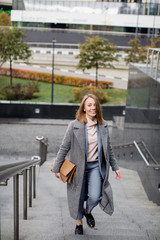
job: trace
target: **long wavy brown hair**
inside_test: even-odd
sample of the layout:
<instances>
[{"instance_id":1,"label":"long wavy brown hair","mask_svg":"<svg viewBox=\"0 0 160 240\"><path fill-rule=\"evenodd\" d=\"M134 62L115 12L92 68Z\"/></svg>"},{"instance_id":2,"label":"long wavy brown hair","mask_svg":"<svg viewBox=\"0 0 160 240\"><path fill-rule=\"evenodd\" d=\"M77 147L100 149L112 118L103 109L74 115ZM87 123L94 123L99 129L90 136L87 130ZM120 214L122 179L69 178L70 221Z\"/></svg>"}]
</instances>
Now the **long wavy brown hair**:
<instances>
[{"instance_id":1,"label":"long wavy brown hair","mask_svg":"<svg viewBox=\"0 0 160 240\"><path fill-rule=\"evenodd\" d=\"M84 110L84 106L86 101L89 97L93 99L94 99L96 106L96 117L98 124L102 124L104 121L102 114L102 110L98 99L97 96L96 96L93 94L86 94L83 98L80 105L79 109L77 111L76 115L76 119L80 121L82 123L87 123L87 121L86 114Z\"/></svg>"}]
</instances>

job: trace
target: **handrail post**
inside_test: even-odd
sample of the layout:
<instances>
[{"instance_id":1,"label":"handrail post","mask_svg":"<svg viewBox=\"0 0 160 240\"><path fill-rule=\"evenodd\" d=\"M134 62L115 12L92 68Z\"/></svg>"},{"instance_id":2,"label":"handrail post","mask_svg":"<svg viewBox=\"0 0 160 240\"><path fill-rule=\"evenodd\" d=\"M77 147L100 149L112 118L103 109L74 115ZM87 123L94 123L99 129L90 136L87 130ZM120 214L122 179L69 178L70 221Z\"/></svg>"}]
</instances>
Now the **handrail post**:
<instances>
[{"instance_id":1,"label":"handrail post","mask_svg":"<svg viewBox=\"0 0 160 240\"><path fill-rule=\"evenodd\" d=\"M42 137L38 137L37 135L36 140L38 140L40 142L39 145L39 155L41 159L40 163L40 167L47 159L47 150L48 142L48 138L44 138L42 135Z\"/></svg>"},{"instance_id":2,"label":"handrail post","mask_svg":"<svg viewBox=\"0 0 160 240\"><path fill-rule=\"evenodd\" d=\"M36 198L36 166L33 166L33 198Z\"/></svg>"},{"instance_id":3,"label":"handrail post","mask_svg":"<svg viewBox=\"0 0 160 240\"><path fill-rule=\"evenodd\" d=\"M19 240L19 176L18 174L14 176L13 178L13 182L14 198L14 240Z\"/></svg>"},{"instance_id":4,"label":"handrail post","mask_svg":"<svg viewBox=\"0 0 160 240\"><path fill-rule=\"evenodd\" d=\"M41 141L40 140L40 144L39 153L41 158L41 162L40 163L41 165L44 160L43 156L44 157L43 151L44 153L43 148L43 144L45 144Z\"/></svg>"},{"instance_id":5,"label":"handrail post","mask_svg":"<svg viewBox=\"0 0 160 240\"><path fill-rule=\"evenodd\" d=\"M32 207L32 167L30 167L29 170L29 207Z\"/></svg>"},{"instance_id":6,"label":"handrail post","mask_svg":"<svg viewBox=\"0 0 160 240\"><path fill-rule=\"evenodd\" d=\"M24 170L23 175L23 217L26 221L27 217L27 170L28 169Z\"/></svg>"}]
</instances>

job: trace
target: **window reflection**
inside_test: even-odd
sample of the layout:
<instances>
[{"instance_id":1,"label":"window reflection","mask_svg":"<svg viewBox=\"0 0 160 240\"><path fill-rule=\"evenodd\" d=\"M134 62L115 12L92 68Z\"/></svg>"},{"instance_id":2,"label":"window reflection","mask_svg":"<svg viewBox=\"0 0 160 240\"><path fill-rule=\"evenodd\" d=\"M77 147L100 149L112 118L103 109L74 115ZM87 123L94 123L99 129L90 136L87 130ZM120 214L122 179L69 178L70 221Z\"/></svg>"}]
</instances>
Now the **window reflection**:
<instances>
[{"instance_id":1,"label":"window reflection","mask_svg":"<svg viewBox=\"0 0 160 240\"><path fill-rule=\"evenodd\" d=\"M33 10L40 11L42 10L63 12L85 13L100 14L106 13L107 14L133 14L154 15L160 15L159 10L158 3L145 3L141 4L137 3L114 2L107 2L79 1L61 1L41 0L38 1L34 0L24 0L24 9L29 11Z\"/></svg>"},{"instance_id":2,"label":"window reflection","mask_svg":"<svg viewBox=\"0 0 160 240\"><path fill-rule=\"evenodd\" d=\"M141 67L137 65L139 64L131 64L130 67L129 74L128 89L127 93L126 114L126 121L133 122L140 122L149 123L160 124L160 118L159 120L160 112L160 82L158 79L156 80L152 77L147 74L146 71L146 67Z\"/></svg>"}]
</instances>

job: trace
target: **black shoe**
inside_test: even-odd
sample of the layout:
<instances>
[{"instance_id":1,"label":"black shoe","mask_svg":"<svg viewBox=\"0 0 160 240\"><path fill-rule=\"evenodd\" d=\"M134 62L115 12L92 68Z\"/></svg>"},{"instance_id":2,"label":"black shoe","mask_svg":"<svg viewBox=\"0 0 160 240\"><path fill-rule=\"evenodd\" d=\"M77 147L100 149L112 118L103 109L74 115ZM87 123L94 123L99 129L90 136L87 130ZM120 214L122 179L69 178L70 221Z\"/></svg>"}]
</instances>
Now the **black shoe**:
<instances>
[{"instance_id":1,"label":"black shoe","mask_svg":"<svg viewBox=\"0 0 160 240\"><path fill-rule=\"evenodd\" d=\"M93 215L90 213L91 214L84 212L84 215L86 218L87 223L90 228L94 228L95 226L95 221Z\"/></svg>"},{"instance_id":2,"label":"black shoe","mask_svg":"<svg viewBox=\"0 0 160 240\"><path fill-rule=\"evenodd\" d=\"M83 235L83 225L76 225L75 231L75 235Z\"/></svg>"}]
</instances>

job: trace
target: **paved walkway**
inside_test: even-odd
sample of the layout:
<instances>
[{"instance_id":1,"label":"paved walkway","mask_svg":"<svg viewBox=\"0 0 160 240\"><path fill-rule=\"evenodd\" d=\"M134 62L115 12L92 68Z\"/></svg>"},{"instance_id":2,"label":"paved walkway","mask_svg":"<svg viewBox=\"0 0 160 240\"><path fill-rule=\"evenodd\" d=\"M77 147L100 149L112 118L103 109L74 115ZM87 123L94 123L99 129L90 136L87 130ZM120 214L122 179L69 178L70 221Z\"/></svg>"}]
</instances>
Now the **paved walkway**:
<instances>
[{"instance_id":1,"label":"paved walkway","mask_svg":"<svg viewBox=\"0 0 160 240\"><path fill-rule=\"evenodd\" d=\"M84 236L74 236L75 221L69 217L66 192L66 185L55 178L53 173L50 172L50 166L63 136L66 126L33 124L13 124L1 123L0 126L1 135L0 140L0 164L9 156L10 161L16 160L20 160L23 155L27 160L34 151L38 150L36 141L33 145L34 140L33 136L41 133L49 138L49 148L47 161L40 167L37 166L37 198L33 200L33 207L28 209L28 220L23 220L23 210L22 206L23 202L22 193L22 176L20 176L20 240L33 240L37 239L44 240L70 240L74 239L97 240L160 240L160 207L149 201L142 186L139 176L135 171L121 168L123 178L119 181L115 180L115 175L111 170L110 175L110 181L113 189L115 206L115 211L113 216L108 216L98 207L94 209L93 213L96 220L96 229L89 229L84 220ZM1 213L1 240L13 240L13 203L12 194L13 188L12 179L10 179L7 187L0 187ZM53 147L54 143L57 146ZM30 148L30 153L27 152Z\"/></svg>"}]
</instances>

